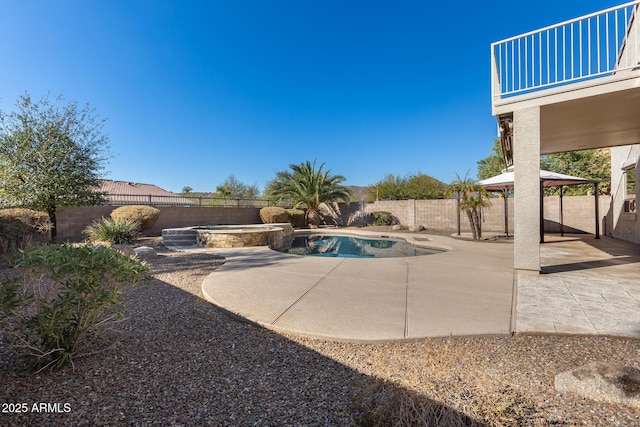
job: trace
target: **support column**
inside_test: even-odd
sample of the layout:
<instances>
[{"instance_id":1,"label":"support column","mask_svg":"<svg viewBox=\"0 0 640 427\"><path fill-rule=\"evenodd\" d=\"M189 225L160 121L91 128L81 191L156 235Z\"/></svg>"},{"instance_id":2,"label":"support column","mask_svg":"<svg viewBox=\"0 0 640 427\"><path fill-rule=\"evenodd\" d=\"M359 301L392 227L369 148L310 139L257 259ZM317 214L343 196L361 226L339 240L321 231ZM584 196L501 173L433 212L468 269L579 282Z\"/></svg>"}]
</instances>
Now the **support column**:
<instances>
[{"instance_id":1,"label":"support column","mask_svg":"<svg viewBox=\"0 0 640 427\"><path fill-rule=\"evenodd\" d=\"M540 271L540 223L541 219L540 210L541 206L540 199L540 107L534 107L514 112L514 133L513 137L514 157L514 268L521 270Z\"/></svg>"}]
</instances>

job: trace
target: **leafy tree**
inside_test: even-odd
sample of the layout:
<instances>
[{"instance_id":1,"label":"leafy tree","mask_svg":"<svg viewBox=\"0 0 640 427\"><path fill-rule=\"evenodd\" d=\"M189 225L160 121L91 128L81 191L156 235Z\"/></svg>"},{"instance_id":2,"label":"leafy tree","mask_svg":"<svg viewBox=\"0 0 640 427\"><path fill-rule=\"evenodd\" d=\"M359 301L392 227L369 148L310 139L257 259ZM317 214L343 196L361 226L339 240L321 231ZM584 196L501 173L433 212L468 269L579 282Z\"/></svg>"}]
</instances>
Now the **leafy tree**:
<instances>
[{"instance_id":1,"label":"leafy tree","mask_svg":"<svg viewBox=\"0 0 640 427\"><path fill-rule=\"evenodd\" d=\"M307 161L298 165L293 164L289 166L290 171L278 172L271 184L270 194L281 201L285 200L293 202L296 208L306 208L305 222L313 227L319 225L321 218L319 207L323 203L331 210L329 203L336 202L350 202L350 190L341 184L346 179L341 175L332 175L330 169L323 172L324 162L316 170L316 161L312 162Z\"/></svg>"},{"instance_id":2,"label":"leafy tree","mask_svg":"<svg viewBox=\"0 0 640 427\"><path fill-rule=\"evenodd\" d=\"M251 199L259 197L260 192L256 184L250 185L245 184L237 179L232 173L224 182L216 187L216 192L225 198L240 198Z\"/></svg>"},{"instance_id":3,"label":"leafy tree","mask_svg":"<svg viewBox=\"0 0 640 427\"><path fill-rule=\"evenodd\" d=\"M459 195L460 199L459 209L466 213L471 226L473 239L478 240L482 237L481 233L480 212L481 208L490 206L488 199L488 194L482 186L478 185L476 181L469 178L467 173L463 179L456 173L456 179L448 186L447 193L448 197Z\"/></svg>"},{"instance_id":4,"label":"leafy tree","mask_svg":"<svg viewBox=\"0 0 640 427\"><path fill-rule=\"evenodd\" d=\"M188 194L192 192L193 190L193 188L189 186L184 186L182 189L182 193L184 194Z\"/></svg>"},{"instance_id":5,"label":"leafy tree","mask_svg":"<svg viewBox=\"0 0 640 427\"><path fill-rule=\"evenodd\" d=\"M410 174L403 177L392 174L388 174L379 182L367 188L368 199L371 201L376 200L396 200L419 199L436 199L443 198L447 187L446 184L426 174L418 172L414 174Z\"/></svg>"},{"instance_id":6,"label":"leafy tree","mask_svg":"<svg viewBox=\"0 0 640 427\"><path fill-rule=\"evenodd\" d=\"M499 139L496 139L491 149L491 154L487 157L476 162L478 171L477 176L479 180L486 179L501 174L505 168L505 164Z\"/></svg>"},{"instance_id":7,"label":"leafy tree","mask_svg":"<svg viewBox=\"0 0 640 427\"><path fill-rule=\"evenodd\" d=\"M601 194L610 194L611 186L611 163L610 150L607 148L603 149L584 150L560 153L543 156L541 162L541 168L559 173L600 181L599 190ZM592 184L580 185L568 186L563 189L563 192L568 195L579 195L592 194L594 189ZM555 193L558 189L550 189Z\"/></svg>"},{"instance_id":8,"label":"leafy tree","mask_svg":"<svg viewBox=\"0 0 640 427\"><path fill-rule=\"evenodd\" d=\"M601 181L600 190L602 194L609 194L611 183L610 174L611 166L609 149L597 149L593 150L584 150L546 155L541 157L540 165L541 169ZM478 179L485 179L500 174L504 168L504 164L499 140L495 140L489 156L477 162L478 166ZM570 195L585 195L593 192L593 184L569 186L564 188L563 193ZM544 193L551 194L559 192L556 188L547 188Z\"/></svg>"},{"instance_id":9,"label":"leafy tree","mask_svg":"<svg viewBox=\"0 0 640 427\"><path fill-rule=\"evenodd\" d=\"M102 202L104 194L99 192L100 184L99 175L102 170L108 145L108 137L102 133L103 121L96 118L94 111L87 106L79 108L76 102L60 105L64 101L60 96L51 101L47 95L35 103L26 92L17 102L17 111L7 114L0 111L0 198L4 204L47 212L52 224L52 238L56 237L55 214L61 206L95 205Z\"/></svg>"}]
</instances>

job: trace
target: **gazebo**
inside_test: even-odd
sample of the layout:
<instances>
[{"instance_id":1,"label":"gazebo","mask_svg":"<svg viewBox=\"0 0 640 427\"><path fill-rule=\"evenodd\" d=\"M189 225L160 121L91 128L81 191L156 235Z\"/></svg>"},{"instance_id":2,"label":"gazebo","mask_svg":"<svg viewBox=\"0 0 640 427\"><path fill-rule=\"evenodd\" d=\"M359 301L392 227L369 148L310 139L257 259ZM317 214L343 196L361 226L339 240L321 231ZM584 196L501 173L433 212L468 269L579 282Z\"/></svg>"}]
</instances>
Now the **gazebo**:
<instances>
[{"instance_id":1,"label":"gazebo","mask_svg":"<svg viewBox=\"0 0 640 427\"><path fill-rule=\"evenodd\" d=\"M599 216L598 193L599 181L552 172L544 170L540 170L540 242L544 244L544 218L543 209L544 193L543 189L546 187L560 187L560 215L561 235L564 235L563 212L563 187L569 185L594 184L595 210L595 238L600 239ZM512 166L501 174L478 182L483 187L488 191L502 191L504 198L505 233L508 237L508 191L514 187L514 172Z\"/></svg>"}]
</instances>

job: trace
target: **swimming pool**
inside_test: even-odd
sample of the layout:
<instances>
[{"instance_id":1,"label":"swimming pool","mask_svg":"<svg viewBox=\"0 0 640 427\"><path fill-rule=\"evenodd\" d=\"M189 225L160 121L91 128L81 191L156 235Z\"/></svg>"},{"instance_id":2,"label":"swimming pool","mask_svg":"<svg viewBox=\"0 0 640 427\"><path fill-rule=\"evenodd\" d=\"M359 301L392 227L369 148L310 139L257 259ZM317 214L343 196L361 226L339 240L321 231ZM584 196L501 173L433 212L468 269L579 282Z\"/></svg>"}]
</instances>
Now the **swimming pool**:
<instances>
[{"instance_id":1,"label":"swimming pool","mask_svg":"<svg viewBox=\"0 0 640 427\"><path fill-rule=\"evenodd\" d=\"M309 235L295 237L290 248L284 252L291 254L330 257L357 258L378 258L423 256L445 252L440 249L414 246L403 239L381 238L370 238L340 235Z\"/></svg>"}]
</instances>

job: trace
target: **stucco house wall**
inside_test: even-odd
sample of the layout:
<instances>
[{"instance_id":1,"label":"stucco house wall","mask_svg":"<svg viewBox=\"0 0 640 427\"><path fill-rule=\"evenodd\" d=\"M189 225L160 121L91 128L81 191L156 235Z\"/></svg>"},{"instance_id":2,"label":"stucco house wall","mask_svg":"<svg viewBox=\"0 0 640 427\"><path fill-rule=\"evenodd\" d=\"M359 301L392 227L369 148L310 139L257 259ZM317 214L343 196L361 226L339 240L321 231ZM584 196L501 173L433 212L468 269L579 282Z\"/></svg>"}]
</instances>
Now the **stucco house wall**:
<instances>
[{"instance_id":1,"label":"stucco house wall","mask_svg":"<svg viewBox=\"0 0 640 427\"><path fill-rule=\"evenodd\" d=\"M628 213L623 211L624 202L627 197L626 190L626 180L624 167L635 163L636 178L640 175L640 144L627 146L617 147L611 148L611 171L612 191L611 207L613 226L610 232L611 237L618 238L631 242L640 243L640 220L638 217L638 212ZM636 183L635 194L636 201L640 200L639 186Z\"/></svg>"}]
</instances>

